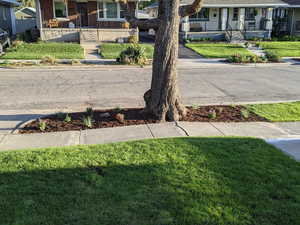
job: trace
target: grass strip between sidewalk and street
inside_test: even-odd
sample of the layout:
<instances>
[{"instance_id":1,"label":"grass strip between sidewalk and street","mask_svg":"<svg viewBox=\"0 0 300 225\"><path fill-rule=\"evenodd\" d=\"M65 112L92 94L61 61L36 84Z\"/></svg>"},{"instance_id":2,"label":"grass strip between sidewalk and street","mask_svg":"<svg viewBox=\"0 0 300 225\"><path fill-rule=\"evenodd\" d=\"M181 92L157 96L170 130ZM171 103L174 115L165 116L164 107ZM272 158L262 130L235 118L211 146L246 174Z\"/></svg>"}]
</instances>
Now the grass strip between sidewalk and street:
<instances>
[{"instance_id":1,"label":"grass strip between sidewalk and street","mask_svg":"<svg viewBox=\"0 0 300 225\"><path fill-rule=\"evenodd\" d=\"M84 59L84 50L79 44L71 43L66 43L44 42L39 42L37 43L23 43L15 47L10 47L4 55L0 57L0 59L30 60L36 60L41 59L46 56L53 57L57 59Z\"/></svg>"},{"instance_id":2,"label":"grass strip between sidewalk and street","mask_svg":"<svg viewBox=\"0 0 300 225\"><path fill-rule=\"evenodd\" d=\"M253 112L258 115L263 117L273 122L283 122L300 121L300 102L291 102L289 103L280 103L268 104L264 104L246 105L247 109Z\"/></svg>"},{"instance_id":3,"label":"grass strip between sidewalk and street","mask_svg":"<svg viewBox=\"0 0 300 225\"><path fill-rule=\"evenodd\" d=\"M257 42L258 45L266 51L264 52L274 53L277 55L279 55L281 57L300 57L300 42L290 42L285 41L281 42Z\"/></svg>"},{"instance_id":4,"label":"grass strip between sidewalk and street","mask_svg":"<svg viewBox=\"0 0 300 225\"><path fill-rule=\"evenodd\" d=\"M99 224L103 225L120 224L134 224L145 225L168 224L188 225L201 224L236 225L272 225L277 224L294 225L299 223L300 199L300 164L260 139L246 138L173 138L167 139L147 140L114 144L18 151L0 152L0 225L20 224L41 225L46 224L82 225Z\"/></svg>"},{"instance_id":5,"label":"grass strip between sidewalk and street","mask_svg":"<svg viewBox=\"0 0 300 225\"><path fill-rule=\"evenodd\" d=\"M105 59L116 59L118 56L119 58L120 53L128 48L131 44L126 43L122 44L116 43L102 43L100 47L100 55ZM153 57L154 48L153 45L149 44L138 44L141 46L145 48L145 54L148 59L152 59Z\"/></svg>"},{"instance_id":6,"label":"grass strip between sidewalk and street","mask_svg":"<svg viewBox=\"0 0 300 225\"><path fill-rule=\"evenodd\" d=\"M248 56L255 55L243 47L237 44L217 43L188 43L184 45L189 48L206 58L227 58L235 54L243 55Z\"/></svg>"}]
</instances>

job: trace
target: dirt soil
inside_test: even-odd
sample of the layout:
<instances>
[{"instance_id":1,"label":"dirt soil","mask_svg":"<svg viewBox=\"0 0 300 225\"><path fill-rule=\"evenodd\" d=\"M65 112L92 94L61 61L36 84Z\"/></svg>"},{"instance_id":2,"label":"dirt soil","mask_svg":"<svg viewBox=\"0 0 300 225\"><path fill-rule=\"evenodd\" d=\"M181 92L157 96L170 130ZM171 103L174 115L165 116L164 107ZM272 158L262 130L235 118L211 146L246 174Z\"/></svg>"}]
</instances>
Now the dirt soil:
<instances>
[{"instance_id":1,"label":"dirt soil","mask_svg":"<svg viewBox=\"0 0 300 225\"><path fill-rule=\"evenodd\" d=\"M27 124L19 130L19 133L34 133L53 132L62 131L79 130L114 127L136 125L143 124L158 123L158 120L153 115L145 113L142 108L129 108L127 109L120 109L98 110L91 112L93 113L83 112L71 113L67 114L72 118L70 122L65 122L66 113L49 116L31 122ZM214 106L188 107L188 112L186 117L182 119L182 121L197 122L244 122L267 121L267 120L247 110L242 106L223 106L217 105ZM83 118L88 116L92 114L92 127L90 128L83 123ZM40 121L46 123L46 127L43 131L39 128Z\"/></svg>"}]
</instances>

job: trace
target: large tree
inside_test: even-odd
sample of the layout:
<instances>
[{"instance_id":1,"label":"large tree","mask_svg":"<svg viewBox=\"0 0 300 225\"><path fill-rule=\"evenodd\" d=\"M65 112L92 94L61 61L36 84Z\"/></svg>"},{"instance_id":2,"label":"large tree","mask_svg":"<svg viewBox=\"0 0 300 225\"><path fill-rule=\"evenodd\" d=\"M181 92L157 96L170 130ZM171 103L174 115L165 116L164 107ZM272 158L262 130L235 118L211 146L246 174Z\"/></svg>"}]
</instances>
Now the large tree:
<instances>
[{"instance_id":1,"label":"large tree","mask_svg":"<svg viewBox=\"0 0 300 225\"><path fill-rule=\"evenodd\" d=\"M146 28L153 28L156 32L155 47L153 59L151 89L144 94L145 105L145 110L150 113L156 115L161 122L168 121L177 121L186 115L187 111L185 107L182 103L177 80L177 71L176 67L178 55L179 35L180 18L188 16L197 13L202 8L203 0L196 0L190 5L180 6L180 0L159 0L158 14L158 18L146 20L139 20L134 15L135 6L131 3L127 2L128 13L126 17L131 26L134 26Z\"/></svg>"}]
</instances>

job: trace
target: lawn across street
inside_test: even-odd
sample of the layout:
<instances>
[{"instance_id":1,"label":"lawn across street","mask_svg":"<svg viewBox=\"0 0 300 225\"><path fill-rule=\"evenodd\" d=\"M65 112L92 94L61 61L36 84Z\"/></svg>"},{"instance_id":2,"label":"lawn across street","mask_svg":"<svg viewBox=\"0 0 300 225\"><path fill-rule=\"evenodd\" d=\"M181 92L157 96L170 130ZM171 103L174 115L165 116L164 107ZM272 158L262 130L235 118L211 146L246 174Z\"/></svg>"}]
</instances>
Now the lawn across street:
<instances>
[{"instance_id":1,"label":"lawn across street","mask_svg":"<svg viewBox=\"0 0 300 225\"><path fill-rule=\"evenodd\" d=\"M127 44L109 43L102 43L100 47L100 54L103 58L108 59L115 59L119 56L121 52L131 45L132 44ZM154 48L153 45L149 44L139 44L139 45L144 47L146 56L148 59L152 59L153 55Z\"/></svg>"},{"instance_id":2,"label":"lawn across street","mask_svg":"<svg viewBox=\"0 0 300 225\"><path fill-rule=\"evenodd\" d=\"M41 59L46 56L50 56L55 58L58 59L83 59L84 57L84 51L79 44L69 43L64 43L44 42L40 42L36 43L25 43L18 45L20 46L10 48L4 55L0 57L0 59Z\"/></svg>"},{"instance_id":3,"label":"lawn across street","mask_svg":"<svg viewBox=\"0 0 300 225\"><path fill-rule=\"evenodd\" d=\"M81 146L0 153L0 225L19 224L28 224L32 225L43 224L83 225L98 224L104 225L119 224L137 224L141 225L172 224L188 225L201 224L236 225L273 225L277 224L294 225L299 223L300 197L300 164L261 140L249 138L177 138L140 141L105 145Z\"/></svg>"},{"instance_id":4,"label":"lawn across street","mask_svg":"<svg viewBox=\"0 0 300 225\"><path fill-rule=\"evenodd\" d=\"M185 46L193 50L199 54L206 58L227 58L235 54L245 55L249 56L254 54L250 52L246 49L241 46L236 44L216 43L189 43L185 45Z\"/></svg>"},{"instance_id":5,"label":"lawn across street","mask_svg":"<svg viewBox=\"0 0 300 225\"><path fill-rule=\"evenodd\" d=\"M300 57L300 42L288 42L284 41L282 42L257 42L257 44L267 52L272 52L282 57Z\"/></svg>"}]
</instances>

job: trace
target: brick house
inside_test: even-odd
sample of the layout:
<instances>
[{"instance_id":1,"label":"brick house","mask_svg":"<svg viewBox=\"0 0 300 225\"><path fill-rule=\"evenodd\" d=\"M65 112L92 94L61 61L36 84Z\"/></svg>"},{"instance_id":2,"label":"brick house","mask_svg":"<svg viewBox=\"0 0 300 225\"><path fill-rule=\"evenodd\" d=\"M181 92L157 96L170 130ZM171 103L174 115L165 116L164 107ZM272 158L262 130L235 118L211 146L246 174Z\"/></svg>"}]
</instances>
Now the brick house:
<instances>
[{"instance_id":1,"label":"brick house","mask_svg":"<svg viewBox=\"0 0 300 225\"><path fill-rule=\"evenodd\" d=\"M130 27L129 23L127 23L124 17L124 9L118 0L35 0L37 15L37 26L40 31L42 40L57 41L81 42L96 41L115 41L118 39L126 39L130 36L134 35L138 35L138 29ZM128 3L130 7L137 9L137 2L142 0L132 0Z\"/></svg>"}]
</instances>

